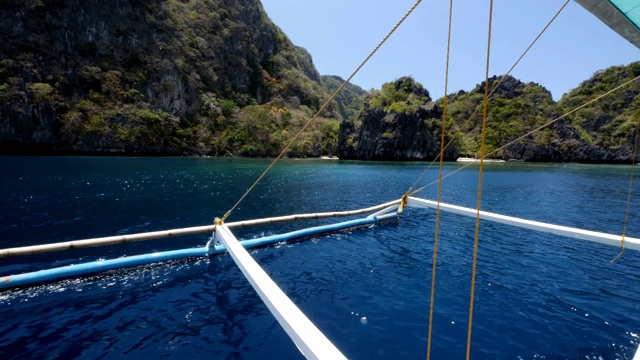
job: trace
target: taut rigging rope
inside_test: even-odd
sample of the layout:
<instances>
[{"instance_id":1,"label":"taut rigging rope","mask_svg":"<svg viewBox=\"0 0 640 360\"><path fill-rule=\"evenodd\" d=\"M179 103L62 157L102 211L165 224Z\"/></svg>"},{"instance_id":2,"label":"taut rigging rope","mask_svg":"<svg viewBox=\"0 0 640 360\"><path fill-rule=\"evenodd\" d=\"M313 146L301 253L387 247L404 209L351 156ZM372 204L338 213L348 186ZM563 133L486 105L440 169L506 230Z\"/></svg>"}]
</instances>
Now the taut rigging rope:
<instances>
[{"instance_id":1,"label":"taut rigging rope","mask_svg":"<svg viewBox=\"0 0 640 360\"><path fill-rule=\"evenodd\" d=\"M440 206L442 185L443 161L444 145L446 125L447 111L449 63L450 55L451 34L453 5L453 0L450 0L448 26L447 48L446 57L444 93L443 108L443 114L441 128L441 140L439 172L439 182L437 196L436 219L433 249L432 275L431 282L429 321L428 335L427 360L430 360L432 333L435 292L435 288L437 264L438 244L439 234Z\"/></svg>"},{"instance_id":2,"label":"taut rigging rope","mask_svg":"<svg viewBox=\"0 0 640 360\"><path fill-rule=\"evenodd\" d=\"M565 8L571 0L567 0L556 13L552 18L538 34L535 38L506 73L502 75L489 94L490 98L506 78L515 68L531 49ZM413 194L412 191L419 183L436 161L440 158L444 156L444 151L441 151L435 159L427 166L423 172L413 184L406 193ZM469 123L477 113L480 107L476 107L472 113L460 127L462 128ZM446 150L461 133L459 130L449 141L444 147Z\"/></svg>"},{"instance_id":3,"label":"taut rigging rope","mask_svg":"<svg viewBox=\"0 0 640 360\"><path fill-rule=\"evenodd\" d=\"M620 244L621 244L621 251L615 258L611 260L611 263L615 262L624 252L624 243L626 235L631 201L632 197L633 184L637 153L640 136L640 113L635 116L637 116L637 121L635 135L635 140L633 148L632 159L632 163L627 201L624 221Z\"/></svg>"},{"instance_id":4,"label":"taut rigging rope","mask_svg":"<svg viewBox=\"0 0 640 360\"><path fill-rule=\"evenodd\" d=\"M488 28L487 49L485 80L485 91L483 103L483 114L481 134L481 142L480 161L478 182L476 214L473 257L469 314L467 341L466 359L469 360L470 356L471 340L473 317L477 262L479 239L480 213L482 194L483 169L486 145L485 146L486 134L486 129L487 115L489 96L489 84L488 80L489 76L490 60L491 38L493 11L493 0L490 0L489 15L489 24Z\"/></svg>"},{"instance_id":5,"label":"taut rigging rope","mask_svg":"<svg viewBox=\"0 0 640 360\"><path fill-rule=\"evenodd\" d=\"M222 218L216 221L220 223L224 222L244 199L253 190L272 168L278 160L282 158L286 152L297 139L326 108L344 88L349 82L361 69L379 49L398 28L418 6L423 0L417 0L413 5L377 45L352 73L329 98L305 125L291 140L276 158L271 163L257 179L247 190L235 204L226 212Z\"/></svg>"}]
</instances>

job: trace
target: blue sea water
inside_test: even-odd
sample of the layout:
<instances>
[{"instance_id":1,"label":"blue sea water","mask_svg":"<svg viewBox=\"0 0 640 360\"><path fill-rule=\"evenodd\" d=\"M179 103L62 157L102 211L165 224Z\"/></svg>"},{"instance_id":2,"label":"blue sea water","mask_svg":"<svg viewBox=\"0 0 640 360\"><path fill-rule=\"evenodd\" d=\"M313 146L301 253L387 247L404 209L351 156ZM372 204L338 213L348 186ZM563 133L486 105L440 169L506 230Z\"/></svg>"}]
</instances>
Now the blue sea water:
<instances>
[{"instance_id":1,"label":"blue sea water","mask_svg":"<svg viewBox=\"0 0 640 360\"><path fill-rule=\"evenodd\" d=\"M50 358L113 359L172 358L261 359L296 359L302 356L265 307L227 254L130 269L21 289L0 292L0 359ZM620 249L497 224L481 223L471 354L473 359L631 359L640 334L640 253L628 251L612 265L610 261ZM0 248L209 224L228 210L266 166L267 160L188 158L21 157L0 157ZM426 351L435 217L433 210L407 209L397 223L253 250L252 255L292 299L346 356L353 359L424 359ZM483 210L616 234L622 233L631 166L505 163L488 165L484 173ZM424 163L352 162L314 159L282 161L230 217L229 221L299 213L356 209L399 198L426 167ZM433 328L432 359L461 358L465 356L473 249L474 219L442 213ZM0 260L0 276L86 261L204 245L209 234ZM445 179L442 201L475 208L478 167L472 166ZM238 230L239 238L249 238L319 224L313 221ZM640 237L640 184L635 184L627 235ZM433 185L419 195L434 200L436 189ZM438 169L429 171L423 183L432 182ZM460 168L460 164L446 164L445 174Z\"/></svg>"}]
</instances>

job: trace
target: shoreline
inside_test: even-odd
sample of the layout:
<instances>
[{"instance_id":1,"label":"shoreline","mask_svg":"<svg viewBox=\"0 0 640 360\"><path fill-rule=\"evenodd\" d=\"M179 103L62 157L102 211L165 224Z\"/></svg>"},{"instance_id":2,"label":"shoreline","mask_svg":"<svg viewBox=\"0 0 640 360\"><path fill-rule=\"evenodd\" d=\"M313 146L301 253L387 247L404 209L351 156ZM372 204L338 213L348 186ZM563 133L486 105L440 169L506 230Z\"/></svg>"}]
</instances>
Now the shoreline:
<instances>
[{"instance_id":1,"label":"shoreline","mask_svg":"<svg viewBox=\"0 0 640 360\"><path fill-rule=\"evenodd\" d=\"M459 157L456 161L457 162L480 162L480 159L474 158L463 157ZM487 163L506 163L507 161L500 159L484 159L484 162ZM526 162L524 161L519 161L522 162Z\"/></svg>"},{"instance_id":2,"label":"shoreline","mask_svg":"<svg viewBox=\"0 0 640 360\"><path fill-rule=\"evenodd\" d=\"M40 151L43 149L33 149L30 151L18 151L23 149L19 149L12 151L0 148L0 156L41 157L54 157L58 156L79 157L110 157L153 158L206 158L229 159L273 159L276 155L272 156L258 157L250 157L230 154L219 156L192 154L164 153L140 152L141 153L131 152L93 151ZM598 165L633 165L632 160L624 161L600 161L596 160L582 161L568 161L564 162L550 161L532 161L516 159L503 160L501 159L485 159L484 163L502 164L506 163L551 164L575 164ZM340 158L334 155L323 155L319 156L303 156L299 157L283 156L283 159L306 159L354 161L374 162L376 161L406 163L411 162L430 162L435 159L366 159ZM456 159L446 159L445 163L478 163L479 165L480 160L476 158L460 157ZM635 164L640 166L640 161Z\"/></svg>"}]
</instances>

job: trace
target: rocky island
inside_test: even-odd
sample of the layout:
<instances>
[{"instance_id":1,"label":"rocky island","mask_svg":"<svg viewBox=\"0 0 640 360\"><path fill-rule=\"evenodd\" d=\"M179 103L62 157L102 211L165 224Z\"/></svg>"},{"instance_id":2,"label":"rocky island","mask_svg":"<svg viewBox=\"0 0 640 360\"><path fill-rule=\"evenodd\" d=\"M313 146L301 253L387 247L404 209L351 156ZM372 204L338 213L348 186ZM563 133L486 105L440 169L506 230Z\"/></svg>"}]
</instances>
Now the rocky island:
<instances>
[{"instance_id":1,"label":"rocky island","mask_svg":"<svg viewBox=\"0 0 640 360\"><path fill-rule=\"evenodd\" d=\"M343 81L340 77L319 75L307 50L297 46L270 20L259 1L211 0L186 1L168 0L110 2L92 0L0 1L0 154L87 154L130 155L235 156L276 156ZM640 74L640 62L599 71L556 102L542 85L494 75L489 81L490 88L501 83L492 95L488 110L487 149L493 159L529 161L630 163L632 155L636 117L640 107L640 84L636 83L568 115L548 127L502 149L505 144L591 100ZM426 88L410 77L401 77L368 92L350 83L290 148L287 157L338 156L343 159L378 160L431 160L440 152L442 99L433 99ZM479 155L479 128L484 82L471 89L461 90L449 95L446 160Z\"/></svg>"}]
</instances>

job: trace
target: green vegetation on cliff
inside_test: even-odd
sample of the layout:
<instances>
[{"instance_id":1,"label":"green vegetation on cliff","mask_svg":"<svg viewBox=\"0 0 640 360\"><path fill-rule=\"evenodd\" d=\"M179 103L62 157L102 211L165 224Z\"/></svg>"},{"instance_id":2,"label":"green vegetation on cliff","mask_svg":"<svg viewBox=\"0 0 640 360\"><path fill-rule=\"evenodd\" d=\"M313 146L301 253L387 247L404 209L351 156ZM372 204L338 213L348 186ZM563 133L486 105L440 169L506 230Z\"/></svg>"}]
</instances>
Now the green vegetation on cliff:
<instances>
[{"instance_id":1,"label":"green vegetation on cliff","mask_svg":"<svg viewBox=\"0 0 640 360\"><path fill-rule=\"evenodd\" d=\"M438 154L440 149L441 125L442 112L438 106L432 102L428 91L411 77L403 77L393 82L384 84L381 90L374 90L365 95L363 109L356 121L347 120L342 122L339 139L339 157L349 159L402 160L411 160L434 159ZM445 156L448 160L455 159L456 146L447 150ZM445 134L446 140L449 141L449 135Z\"/></svg>"},{"instance_id":2,"label":"green vegetation on cliff","mask_svg":"<svg viewBox=\"0 0 640 360\"><path fill-rule=\"evenodd\" d=\"M583 140L602 149L610 151L617 151L627 147L630 151L630 146L640 111L640 85L637 81L613 93L602 99L584 107L568 117L569 121L579 132ZM564 112L571 110L640 75L640 61L624 66L616 66L596 72L591 78L583 82L579 86L563 96L558 104Z\"/></svg>"},{"instance_id":3,"label":"green vegetation on cliff","mask_svg":"<svg viewBox=\"0 0 640 360\"><path fill-rule=\"evenodd\" d=\"M489 89L493 89L500 82L498 88L492 93L488 107L486 150L489 157L509 160L571 162L597 162L626 163L631 162L635 128L640 110L640 84L635 82L616 92L588 105L558 121L502 149L507 144L640 75L640 61L626 66L617 66L597 72L594 76L567 94L558 102L554 102L549 91L537 83L525 83L510 76L502 77L495 76L489 79ZM439 144L442 99L437 100L435 106L431 104L428 92L412 79L406 77L383 85L381 90L373 90L365 95L363 111L357 121L343 121L340 132L340 155L345 158L364 159L432 159ZM452 144L445 154L447 158L479 156L483 100L485 83L481 83L469 92L463 91L449 95L446 142L453 138ZM424 128L416 128L416 119L422 119Z\"/></svg>"},{"instance_id":4,"label":"green vegetation on cliff","mask_svg":"<svg viewBox=\"0 0 640 360\"><path fill-rule=\"evenodd\" d=\"M364 101L371 110L382 110L387 113L395 112L408 114L416 112L423 105L431 101L428 91L420 84L410 77L404 77L393 82L387 83L383 85L381 91L374 90L367 94Z\"/></svg>"},{"instance_id":5,"label":"green vegetation on cliff","mask_svg":"<svg viewBox=\"0 0 640 360\"><path fill-rule=\"evenodd\" d=\"M319 76L308 51L295 45L270 20L258 0L152 0L148 1L6 0L0 2L0 153L36 150L40 152L271 156L277 155L342 82L339 76ZM640 86L637 82L581 109L541 131L498 151L505 144L640 74L640 62L602 70L554 103L545 87L506 76L491 98L488 110L487 150L494 158L535 161L630 162L634 129L640 107ZM289 156L339 155L343 158L405 160L434 158L440 147L441 99L433 102L428 91L411 77L404 77L369 92L349 83L288 151ZM480 146L480 126L484 84L450 95L446 140L455 139L445 155L449 160L462 156L477 156ZM495 76L488 81L491 89L501 78Z\"/></svg>"},{"instance_id":6,"label":"green vegetation on cliff","mask_svg":"<svg viewBox=\"0 0 640 360\"><path fill-rule=\"evenodd\" d=\"M341 115L343 119L353 119L357 118L362 108L364 95L368 92L358 86L348 83L342 91L337 96L336 101ZM333 94L340 86L344 81L341 77L333 75L323 75L321 78L323 84L327 89L330 94Z\"/></svg>"},{"instance_id":7,"label":"green vegetation on cliff","mask_svg":"<svg viewBox=\"0 0 640 360\"><path fill-rule=\"evenodd\" d=\"M6 149L19 144L47 144L52 150L73 151L178 154L191 154L267 156L277 154L288 139L300 129L300 124L330 96L307 51L292 44L283 32L270 21L258 0L245 1L225 0L167 0L115 2L58 0L52 1L25 1L9 0L0 2L0 34L4 40L0 45L0 141ZM342 119L341 107L352 110L354 100L349 98L350 103L333 102L321 120L306 133L293 150L299 156L336 153L337 123Z\"/></svg>"},{"instance_id":8,"label":"green vegetation on cliff","mask_svg":"<svg viewBox=\"0 0 640 360\"><path fill-rule=\"evenodd\" d=\"M486 153L495 158L502 158L505 154L497 149L549 121L555 115L555 104L548 90L536 83L524 83L510 76L502 77L495 76L489 79L489 87L490 91L500 82L499 86L491 95L487 111L487 124ZM482 119L482 112L485 84L483 82L470 91L450 95L448 101L448 122L461 134L457 136L460 149L460 156L467 157L473 157L478 156L480 148L480 135ZM533 134L527 141L535 143L548 142L549 133L544 131ZM438 103L442 102L441 98Z\"/></svg>"}]
</instances>

